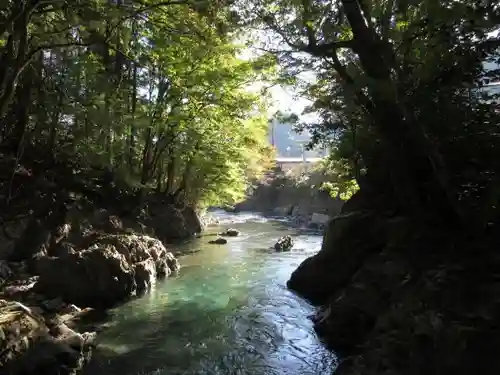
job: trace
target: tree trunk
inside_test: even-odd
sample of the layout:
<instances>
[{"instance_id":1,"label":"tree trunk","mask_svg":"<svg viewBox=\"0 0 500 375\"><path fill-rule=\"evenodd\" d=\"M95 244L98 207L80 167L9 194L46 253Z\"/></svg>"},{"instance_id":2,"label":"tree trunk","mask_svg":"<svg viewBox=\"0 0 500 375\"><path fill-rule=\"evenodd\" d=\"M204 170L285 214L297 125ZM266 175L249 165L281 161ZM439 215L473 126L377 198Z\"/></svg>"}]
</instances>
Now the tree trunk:
<instances>
[{"instance_id":1,"label":"tree trunk","mask_svg":"<svg viewBox=\"0 0 500 375\"><path fill-rule=\"evenodd\" d=\"M177 158L175 157L173 147L169 147L169 161L167 165L167 176L165 192L168 194L172 194L173 193L175 181L177 165Z\"/></svg>"},{"instance_id":2,"label":"tree trunk","mask_svg":"<svg viewBox=\"0 0 500 375\"><path fill-rule=\"evenodd\" d=\"M112 150L113 138L113 128L111 118L111 102L110 93L108 88L105 94L105 117L106 121L104 133L105 150L107 159L107 164L111 166L113 161L113 154Z\"/></svg>"},{"instance_id":3,"label":"tree trunk","mask_svg":"<svg viewBox=\"0 0 500 375\"><path fill-rule=\"evenodd\" d=\"M20 154L27 129L29 121L29 117L31 106L31 96L34 79L34 69L32 66L24 72L21 83L16 91L16 102L13 111L15 120L13 129L9 137L8 143L11 145L11 149L13 153Z\"/></svg>"},{"instance_id":4,"label":"tree trunk","mask_svg":"<svg viewBox=\"0 0 500 375\"><path fill-rule=\"evenodd\" d=\"M134 166L134 161L136 133L136 127L135 122L136 118L137 96L137 64L133 61L133 68L132 81L133 87L132 87L131 110L131 114L132 118L131 120L129 138L128 157L128 161L130 172L133 172Z\"/></svg>"},{"instance_id":5,"label":"tree trunk","mask_svg":"<svg viewBox=\"0 0 500 375\"><path fill-rule=\"evenodd\" d=\"M14 2L13 10L6 23L0 26L1 36L12 27L12 33L8 36L6 45L2 50L0 57L0 119L4 117L8 110L8 106L11 102L14 96L15 90L15 86L20 75L27 66L30 60L33 56L28 55L29 40L28 35L28 25L34 8L38 5L39 1L34 0L27 3L19 1Z\"/></svg>"},{"instance_id":6,"label":"tree trunk","mask_svg":"<svg viewBox=\"0 0 500 375\"><path fill-rule=\"evenodd\" d=\"M61 114L61 109L63 105L64 99L64 95L62 91L59 94L58 102L56 107L53 113L52 118L49 135L48 148L50 155L54 155L55 147L57 139L57 135L59 126L59 122Z\"/></svg>"},{"instance_id":7,"label":"tree trunk","mask_svg":"<svg viewBox=\"0 0 500 375\"><path fill-rule=\"evenodd\" d=\"M46 92L44 78L44 59L43 54L40 54L37 63L37 76L36 81L37 99L37 115L36 130L36 136L41 136L46 126L47 122L47 111L45 110L46 100Z\"/></svg>"},{"instance_id":8,"label":"tree trunk","mask_svg":"<svg viewBox=\"0 0 500 375\"><path fill-rule=\"evenodd\" d=\"M411 111L406 110L397 99L396 90L396 85L391 76L391 69L394 64L392 46L380 40L376 32L366 24L361 8L357 0L342 0L346 16L351 26L354 37L354 51L358 54L362 68L368 77L374 81L368 85L373 104L372 113L375 125L386 146L386 162L390 162L392 188L400 205L411 212L420 214L430 209L436 213L442 214L447 220L453 220L455 224L464 224L465 218L449 179L447 170L439 154L426 135L424 130L413 118Z\"/></svg>"},{"instance_id":9,"label":"tree trunk","mask_svg":"<svg viewBox=\"0 0 500 375\"><path fill-rule=\"evenodd\" d=\"M163 184L163 164L161 161L158 163L157 170L157 184L156 189L157 193L161 193Z\"/></svg>"},{"instance_id":10,"label":"tree trunk","mask_svg":"<svg viewBox=\"0 0 500 375\"><path fill-rule=\"evenodd\" d=\"M199 150L199 143L197 143L194 148L193 154L191 156L188 160L185 167L183 175L178 187L174 193L173 192L174 199L176 203L181 203L180 200L181 194L187 195L187 191L189 182L191 178L194 166L194 158Z\"/></svg>"},{"instance_id":11,"label":"tree trunk","mask_svg":"<svg viewBox=\"0 0 500 375\"><path fill-rule=\"evenodd\" d=\"M82 49L78 48L77 53L77 67L76 71L75 94L75 103L80 109L82 102L82 69L81 54L81 50ZM80 141L82 132L81 125L81 121L80 110L73 112L73 122L74 130L72 147L74 152L78 151L77 150L78 144Z\"/></svg>"},{"instance_id":12,"label":"tree trunk","mask_svg":"<svg viewBox=\"0 0 500 375\"><path fill-rule=\"evenodd\" d=\"M145 145L143 150L142 161L141 184L145 184L149 181L150 177L150 173L152 158L152 131L150 127L146 130L145 141Z\"/></svg>"}]
</instances>

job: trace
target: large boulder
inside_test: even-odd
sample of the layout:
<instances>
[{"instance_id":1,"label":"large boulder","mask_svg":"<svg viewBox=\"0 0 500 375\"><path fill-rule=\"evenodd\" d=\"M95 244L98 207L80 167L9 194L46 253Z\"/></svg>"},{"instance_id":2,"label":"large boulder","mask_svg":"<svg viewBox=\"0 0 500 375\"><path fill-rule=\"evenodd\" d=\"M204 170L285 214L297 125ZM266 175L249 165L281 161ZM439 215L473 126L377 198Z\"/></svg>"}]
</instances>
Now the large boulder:
<instances>
[{"instance_id":1,"label":"large boulder","mask_svg":"<svg viewBox=\"0 0 500 375\"><path fill-rule=\"evenodd\" d=\"M160 240L145 235L129 234L95 234L84 240L86 249L56 257L45 257L38 260L36 270L40 277L36 288L48 296L54 297L61 296L65 302L83 306L98 307L106 307L111 306L127 298L135 293L141 293L150 289L158 277L168 276L179 269L178 261L165 247Z\"/></svg>"},{"instance_id":2,"label":"large boulder","mask_svg":"<svg viewBox=\"0 0 500 375\"><path fill-rule=\"evenodd\" d=\"M158 238L164 242L169 242L183 240L189 238L198 232L190 228L182 211L178 209L174 206L169 204L159 204L157 205L151 205L149 209L150 216L149 223Z\"/></svg>"},{"instance_id":3,"label":"large boulder","mask_svg":"<svg viewBox=\"0 0 500 375\"><path fill-rule=\"evenodd\" d=\"M157 269L155 275L164 275L180 270L180 266L178 261L171 252L169 252L162 242L156 238L145 235L129 234L121 234L117 235L103 235L96 239L95 245L111 245L120 253L124 255L126 260L129 264L134 264L150 260L152 260L155 265L164 264L168 267L169 271L163 272Z\"/></svg>"},{"instance_id":4,"label":"large boulder","mask_svg":"<svg viewBox=\"0 0 500 375\"><path fill-rule=\"evenodd\" d=\"M125 256L111 246L105 247L94 247L72 254L57 258L43 258L38 261L37 270L40 276L36 288L49 297L56 297L61 296L65 302L83 306L100 307L109 307L125 299L135 292L136 288L134 269L126 260Z\"/></svg>"},{"instance_id":5,"label":"large boulder","mask_svg":"<svg viewBox=\"0 0 500 375\"><path fill-rule=\"evenodd\" d=\"M155 260L166 256L167 251L162 242L155 238L149 236L134 234L100 234L92 238L93 239L88 244L88 246L98 246L111 247L124 256L126 261L131 264L137 263L152 258Z\"/></svg>"},{"instance_id":6,"label":"large boulder","mask_svg":"<svg viewBox=\"0 0 500 375\"><path fill-rule=\"evenodd\" d=\"M187 206L182 210L182 214L184 218L186 225L187 228L190 234L190 235L195 234L201 233L203 230L203 223L199 215L194 208Z\"/></svg>"},{"instance_id":7,"label":"large boulder","mask_svg":"<svg viewBox=\"0 0 500 375\"><path fill-rule=\"evenodd\" d=\"M315 304L323 304L351 279L353 275L371 254L381 251L386 243L386 221L382 216L371 210L364 210L360 208L359 200L365 198L359 191L352 202L348 202L344 205L342 213L330 220L324 233L322 247L318 253L306 259L292 274L287 286Z\"/></svg>"}]
</instances>

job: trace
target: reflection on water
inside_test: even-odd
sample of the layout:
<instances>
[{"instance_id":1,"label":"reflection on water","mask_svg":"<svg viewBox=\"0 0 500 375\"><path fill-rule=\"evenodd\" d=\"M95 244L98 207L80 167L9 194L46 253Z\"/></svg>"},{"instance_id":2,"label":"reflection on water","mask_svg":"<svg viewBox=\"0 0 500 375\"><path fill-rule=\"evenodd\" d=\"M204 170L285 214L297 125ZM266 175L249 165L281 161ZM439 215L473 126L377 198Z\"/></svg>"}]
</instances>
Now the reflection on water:
<instances>
[{"instance_id":1,"label":"reflection on water","mask_svg":"<svg viewBox=\"0 0 500 375\"><path fill-rule=\"evenodd\" d=\"M289 253L276 253L264 250L270 247L279 236L294 232L280 223L254 215L231 215L219 214L225 226L231 226L242 231L241 237L230 238L227 245L208 245L208 236L185 245L183 250L202 250L181 258L182 268L179 275L157 285L153 292L114 310L107 329L99 334L100 345L94 360L86 369L86 375L188 375L203 374L234 375L319 375L332 373L336 363L334 356L323 348L314 334L311 323L307 318L313 311L312 307L286 289L285 284L290 274L304 258L319 249L321 238L317 236L297 236L295 250Z\"/></svg>"}]
</instances>

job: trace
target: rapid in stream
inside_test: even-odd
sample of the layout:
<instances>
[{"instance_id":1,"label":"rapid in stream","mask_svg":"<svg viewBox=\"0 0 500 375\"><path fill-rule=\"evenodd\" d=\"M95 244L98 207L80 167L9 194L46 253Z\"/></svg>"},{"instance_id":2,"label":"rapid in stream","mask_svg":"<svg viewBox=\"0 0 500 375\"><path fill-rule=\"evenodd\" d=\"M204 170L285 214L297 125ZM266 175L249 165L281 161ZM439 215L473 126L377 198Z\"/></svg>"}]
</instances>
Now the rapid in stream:
<instances>
[{"instance_id":1,"label":"rapid in stream","mask_svg":"<svg viewBox=\"0 0 500 375\"><path fill-rule=\"evenodd\" d=\"M269 220L260 216L248 214L232 215L217 212L216 216L221 222L221 227L213 230L231 227L242 231L240 237L228 238L228 245L211 245L207 242L213 237L205 236L180 247L189 255L180 257L181 269L179 274L157 284L153 292L112 310L105 329L98 335L98 351L84 373L90 375L320 375L331 374L336 366L336 357L324 348L314 333L309 317L315 309L286 288L286 281L300 262L318 250L321 244L321 235L305 235L277 220ZM277 238L286 234L296 235L292 252L279 253L269 250Z\"/></svg>"}]
</instances>

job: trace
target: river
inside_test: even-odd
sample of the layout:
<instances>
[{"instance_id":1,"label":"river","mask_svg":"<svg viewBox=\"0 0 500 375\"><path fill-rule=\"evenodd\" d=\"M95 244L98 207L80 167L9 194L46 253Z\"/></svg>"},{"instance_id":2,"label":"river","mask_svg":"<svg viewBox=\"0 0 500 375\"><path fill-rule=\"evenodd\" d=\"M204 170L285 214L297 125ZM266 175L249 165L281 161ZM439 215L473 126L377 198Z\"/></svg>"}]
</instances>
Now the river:
<instances>
[{"instance_id":1,"label":"river","mask_svg":"<svg viewBox=\"0 0 500 375\"><path fill-rule=\"evenodd\" d=\"M182 266L179 274L157 284L151 293L112 310L105 329L99 334L99 347L84 374L90 375L272 375L316 375L331 374L336 366L336 357L324 348L314 333L311 321L307 317L315 311L313 307L286 289L286 282L292 272L305 258L318 250L321 244L321 236L303 234L277 220L269 220L253 214L230 215L216 212L223 228L236 228L242 232L241 236L229 239L228 245L211 245L207 243L211 237L205 236L182 246L180 250L190 253L179 258ZM294 250L286 253L276 253L268 249L278 237L287 234L296 235Z\"/></svg>"}]
</instances>

